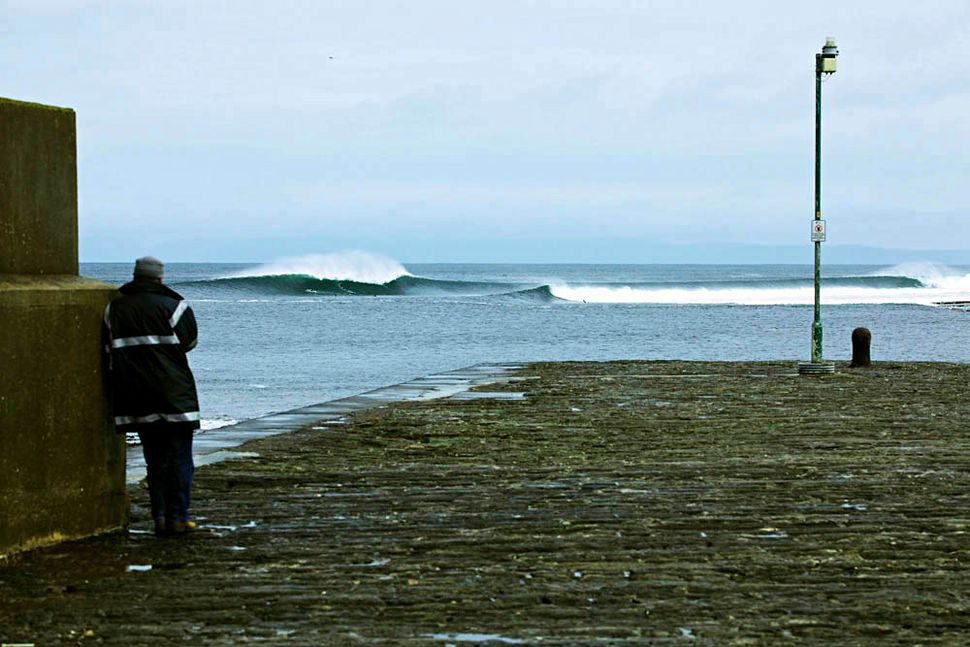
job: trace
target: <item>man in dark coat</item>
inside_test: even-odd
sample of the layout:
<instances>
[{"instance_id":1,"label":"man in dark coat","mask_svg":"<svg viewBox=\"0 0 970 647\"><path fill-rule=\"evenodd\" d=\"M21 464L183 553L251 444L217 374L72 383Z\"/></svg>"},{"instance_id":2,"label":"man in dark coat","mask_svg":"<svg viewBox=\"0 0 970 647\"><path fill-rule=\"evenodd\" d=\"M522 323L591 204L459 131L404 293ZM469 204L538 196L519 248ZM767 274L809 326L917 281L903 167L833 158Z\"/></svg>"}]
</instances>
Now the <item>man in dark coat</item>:
<instances>
[{"instance_id":1,"label":"man in dark coat","mask_svg":"<svg viewBox=\"0 0 970 647\"><path fill-rule=\"evenodd\" d=\"M147 477L156 534L181 534L195 529L196 525L188 516L193 476L192 443L193 432L200 427L198 398L194 378L185 355L197 344L197 328L193 311L179 294L162 284L164 265L154 257L143 257L136 260L133 280L120 288L121 296L112 301L105 309L106 344L110 352L110 371L114 400L114 420L118 432L136 432L140 438L147 466Z\"/></svg>"}]
</instances>

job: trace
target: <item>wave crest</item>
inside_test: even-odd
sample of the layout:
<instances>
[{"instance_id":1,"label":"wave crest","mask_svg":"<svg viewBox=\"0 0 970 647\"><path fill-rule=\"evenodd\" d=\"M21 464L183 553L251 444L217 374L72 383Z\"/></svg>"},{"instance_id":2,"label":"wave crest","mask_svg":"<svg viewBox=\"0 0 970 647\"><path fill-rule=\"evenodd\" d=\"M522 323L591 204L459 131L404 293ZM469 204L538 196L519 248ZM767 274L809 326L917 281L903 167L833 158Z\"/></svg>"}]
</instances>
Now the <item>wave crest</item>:
<instances>
[{"instance_id":1,"label":"wave crest","mask_svg":"<svg viewBox=\"0 0 970 647\"><path fill-rule=\"evenodd\" d=\"M241 291L254 294L267 294L300 295L311 294L325 296L392 296L399 295L422 296L465 296L501 294L524 287L516 284L458 281L418 277L408 274L382 283L314 277L301 273L297 274L247 275L186 282L182 284L204 289Z\"/></svg>"},{"instance_id":2,"label":"wave crest","mask_svg":"<svg viewBox=\"0 0 970 647\"><path fill-rule=\"evenodd\" d=\"M284 258L235 273L227 277L235 279L242 278L277 276L297 276L310 277L320 280L343 281L372 284L385 284L403 276L411 276L404 266L396 260L382 255L360 251L344 251L333 253Z\"/></svg>"},{"instance_id":3,"label":"wave crest","mask_svg":"<svg viewBox=\"0 0 970 647\"><path fill-rule=\"evenodd\" d=\"M918 281L926 287L949 289L970 289L970 275L966 274L964 270L929 262L907 262L880 271L872 276L891 275L909 277Z\"/></svg>"}]
</instances>

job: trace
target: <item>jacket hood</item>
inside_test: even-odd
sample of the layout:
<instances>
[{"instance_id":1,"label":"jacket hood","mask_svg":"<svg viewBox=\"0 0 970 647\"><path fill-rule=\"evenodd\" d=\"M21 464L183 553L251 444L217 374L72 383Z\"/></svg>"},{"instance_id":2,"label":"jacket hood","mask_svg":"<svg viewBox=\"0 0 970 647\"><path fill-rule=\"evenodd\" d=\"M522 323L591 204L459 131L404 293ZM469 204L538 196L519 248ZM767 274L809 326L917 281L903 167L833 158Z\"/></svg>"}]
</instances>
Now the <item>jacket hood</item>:
<instances>
[{"instance_id":1,"label":"jacket hood","mask_svg":"<svg viewBox=\"0 0 970 647\"><path fill-rule=\"evenodd\" d=\"M170 288L165 285L152 280L136 279L123 285L118 290L125 295L143 293L161 294L179 300L183 300L182 296Z\"/></svg>"}]
</instances>

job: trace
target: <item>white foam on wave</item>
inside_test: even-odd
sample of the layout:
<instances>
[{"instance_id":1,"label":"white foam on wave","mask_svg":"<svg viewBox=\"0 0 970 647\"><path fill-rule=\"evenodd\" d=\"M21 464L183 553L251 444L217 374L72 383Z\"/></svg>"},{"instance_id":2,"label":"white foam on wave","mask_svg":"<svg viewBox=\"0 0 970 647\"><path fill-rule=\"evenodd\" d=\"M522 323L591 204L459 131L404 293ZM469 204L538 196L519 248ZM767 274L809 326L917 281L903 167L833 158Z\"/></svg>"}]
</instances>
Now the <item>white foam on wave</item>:
<instances>
[{"instance_id":1,"label":"white foam on wave","mask_svg":"<svg viewBox=\"0 0 970 647\"><path fill-rule=\"evenodd\" d=\"M241 271L231 277L236 278L258 276L293 275L304 275L320 279L347 280L365 283L382 284L410 274L400 262L382 255L360 251L343 251L331 253L282 258L278 260Z\"/></svg>"},{"instance_id":2,"label":"white foam on wave","mask_svg":"<svg viewBox=\"0 0 970 647\"><path fill-rule=\"evenodd\" d=\"M918 280L926 287L970 292L970 275L964 270L944 265L927 262L910 262L896 265L873 273L874 276L903 276Z\"/></svg>"},{"instance_id":3,"label":"white foam on wave","mask_svg":"<svg viewBox=\"0 0 970 647\"><path fill-rule=\"evenodd\" d=\"M556 284L550 286L551 293L561 299L594 303L716 304L763 305L809 305L814 303L814 287L810 285L797 287L729 288L638 288L627 286L591 286ZM970 275L965 268L958 268L927 262L908 262L875 271L870 276L899 276L918 280L924 287L893 288L856 286L822 286L822 299L825 304L887 304L892 303L930 305L941 302L970 301Z\"/></svg>"},{"instance_id":4,"label":"white foam on wave","mask_svg":"<svg viewBox=\"0 0 970 647\"><path fill-rule=\"evenodd\" d=\"M592 303L714 304L767 305L808 305L814 303L814 290L812 286L792 288L668 289L639 289L628 287L610 287L557 285L550 288L553 295L562 299ZM970 286L961 288L877 288L855 287L823 287L821 293L824 304L879 304L898 303L928 305L938 302L957 301L970 301Z\"/></svg>"}]
</instances>

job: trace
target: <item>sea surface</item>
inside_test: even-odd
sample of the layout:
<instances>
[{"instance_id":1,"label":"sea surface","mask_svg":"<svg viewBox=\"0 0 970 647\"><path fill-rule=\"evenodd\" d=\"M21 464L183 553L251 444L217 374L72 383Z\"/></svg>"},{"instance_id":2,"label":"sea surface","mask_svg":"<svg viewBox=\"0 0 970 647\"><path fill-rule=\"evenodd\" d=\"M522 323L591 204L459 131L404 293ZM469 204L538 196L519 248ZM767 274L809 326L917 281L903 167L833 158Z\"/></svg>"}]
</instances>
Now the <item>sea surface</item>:
<instances>
[{"instance_id":1,"label":"sea surface","mask_svg":"<svg viewBox=\"0 0 970 647\"><path fill-rule=\"evenodd\" d=\"M377 255L353 252L287 259L267 264L170 263L166 267L166 283L190 301L199 323L200 341L189 357L199 386L204 428L338 398L437 372L493 361L649 359L730 360L790 359L794 363L810 359L814 269L809 265L675 265L405 264ZM822 305L825 359L844 360L851 356L850 333L861 325L872 330L872 359L970 362L970 312L936 303L970 301L970 266L910 264L895 266L823 266ZM119 285L129 280L132 263L81 263L81 274Z\"/></svg>"}]
</instances>

